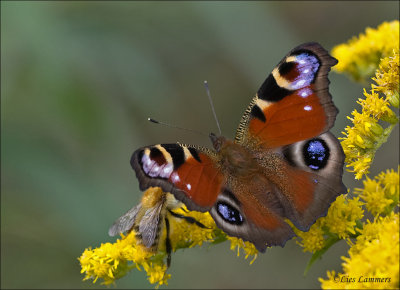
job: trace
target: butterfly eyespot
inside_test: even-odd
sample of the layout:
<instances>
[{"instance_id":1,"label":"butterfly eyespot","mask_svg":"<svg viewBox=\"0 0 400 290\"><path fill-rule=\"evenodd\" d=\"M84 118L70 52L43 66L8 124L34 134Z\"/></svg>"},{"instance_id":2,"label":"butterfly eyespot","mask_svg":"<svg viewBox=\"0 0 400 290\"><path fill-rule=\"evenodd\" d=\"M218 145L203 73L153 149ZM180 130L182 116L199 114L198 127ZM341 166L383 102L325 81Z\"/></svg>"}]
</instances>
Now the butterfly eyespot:
<instances>
[{"instance_id":1,"label":"butterfly eyespot","mask_svg":"<svg viewBox=\"0 0 400 290\"><path fill-rule=\"evenodd\" d=\"M295 70L296 64L296 63L292 61L290 62L285 62L279 66L279 73L284 76L285 75L289 74L294 68Z\"/></svg>"},{"instance_id":2,"label":"butterfly eyespot","mask_svg":"<svg viewBox=\"0 0 400 290\"><path fill-rule=\"evenodd\" d=\"M146 175L150 177L169 178L173 170L173 165L167 162L161 151L156 148L152 148L149 155L142 152L139 155L140 160L143 171Z\"/></svg>"},{"instance_id":3,"label":"butterfly eyespot","mask_svg":"<svg viewBox=\"0 0 400 290\"><path fill-rule=\"evenodd\" d=\"M294 54L294 61L283 63L279 69L279 71L283 76L287 75L292 83L291 84L291 90L297 90L306 87L311 84L314 80L317 72L320 66L320 63L317 57L311 53L306 51L305 51ZM296 77L292 78L293 71Z\"/></svg>"},{"instance_id":4,"label":"butterfly eyespot","mask_svg":"<svg viewBox=\"0 0 400 290\"><path fill-rule=\"evenodd\" d=\"M330 152L330 151L327 145L324 140L320 139L311 139L304 145L303 149L303 153L304 161L307 166L313 170L319 170L325 167L329 158Z\"/></svg>"},{"instance_id":5,"label":"butterfly eyespot","mask_svg":"<svg viewBox=\"0 0 400 290\"><path fill-rule=\"evenodd\" d=\"M244 222L244 218L243 217L238 210L234 208L228 204L223 202L218 202L217 205L217 211L220 216L226 221L232 224L240 225Z\"/></svg>"}]
</instances>

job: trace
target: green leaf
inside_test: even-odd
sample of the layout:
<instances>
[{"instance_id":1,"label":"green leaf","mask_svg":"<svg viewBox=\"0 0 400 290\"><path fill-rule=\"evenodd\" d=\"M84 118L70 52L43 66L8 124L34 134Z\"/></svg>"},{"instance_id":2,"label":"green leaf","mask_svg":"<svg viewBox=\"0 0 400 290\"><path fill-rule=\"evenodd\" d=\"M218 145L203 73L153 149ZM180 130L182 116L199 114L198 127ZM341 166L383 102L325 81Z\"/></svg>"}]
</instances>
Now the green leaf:
<instances>
[{"instance_id":1,"label":"green leaf","mask_svg":"<svg viewBox=\"0 0 400 290\"><path fill-rule=\"evenodd\" d=\"M314 252L306 267L304 272L303 275L306 276L309 270L314 263L317 259L322 258L322 255L333 245L340 240L338 236L330 236L326 241L326 243L324 247L318 251Z\"/></svg>"},{"instance_id":2,"label":"green leaf","mask_svg":"<svg viewBox=\"0 0 400 290\"><path fill-rule=\"evenodd\" d=\"M224 242L228 239L227 238L226 234L219 230L218 231L218 232L215 237L211 244L214 245Z\"/></svg>"}]
</instances>

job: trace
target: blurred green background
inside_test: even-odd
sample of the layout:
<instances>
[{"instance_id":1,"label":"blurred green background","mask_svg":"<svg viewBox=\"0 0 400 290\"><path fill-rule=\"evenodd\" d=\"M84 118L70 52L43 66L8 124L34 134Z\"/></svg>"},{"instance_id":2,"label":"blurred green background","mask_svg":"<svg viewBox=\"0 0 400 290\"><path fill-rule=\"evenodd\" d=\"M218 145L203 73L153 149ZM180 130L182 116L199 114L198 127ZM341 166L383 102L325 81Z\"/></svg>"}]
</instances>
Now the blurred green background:
<instances>
[{"instance_id":1,"label":"blurred green background","mask_svg":"<svg viewBox=\"0 0 400 290\"><path fill-rule=\"evenodd\" d=\"M399 2L348 1L334 2L146 2L10 2L1 1L1 281L1 288L105 288L98 283L84 282L77 259L86 247L97 247L103 242L116 241L106 233L115 219L135 204L141 196L136 178L129 164L131 153L139 147L151 144L179 142L210 146L208 138L198 135L149 123L145 118L150 117L205 132L217 131L202 82L207 78L224 135L232 138L241 116L255 92L271 70L289 50L303 42L318 41L328 49L364 31L367 26L375 27L382 22L398 18ZM347 253L346 243L336 244L303 278L303 271L310 256L290 240L284 248L272 248L258 258L253 265L229 250L229 244L225 243L209 248L205 246L175 253L172 258L170 288L319 288L318 277L326 277L326 270L341 271L341 256ZM333 131L338 137L349 122L346 118L354 108L356 99L362 96L363 85L353 83L346 76L330 73L331 93L340 112ZM371 176L386 168L396 168L398 161L398 132L395 132L376 157ZM133 271L115 284L117 288L152 288L143 272ZM361 186L350 173L345 173L344 182L350 188Z\"/></svg>"}]
</instances>

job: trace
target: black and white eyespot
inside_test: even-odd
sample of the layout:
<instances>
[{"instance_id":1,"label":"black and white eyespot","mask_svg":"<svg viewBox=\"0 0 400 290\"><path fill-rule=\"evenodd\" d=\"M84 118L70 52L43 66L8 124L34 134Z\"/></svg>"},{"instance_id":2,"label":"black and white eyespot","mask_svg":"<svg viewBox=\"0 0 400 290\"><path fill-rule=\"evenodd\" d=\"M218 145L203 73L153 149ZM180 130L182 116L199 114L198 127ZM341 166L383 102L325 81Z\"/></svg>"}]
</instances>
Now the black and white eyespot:
<instances>
[{"instance_id":1,"label":"black and white eyespot","mask_svg":"<svg viewBox=\"0 0 400 290\"><path fill-rule=\"evenodd\" d=\"M320 174L328 174L332 169L337 167L340 162L342 162L339 154L342 150L338 141L331 133L327 132L312 139L298 142L285 147L282 152L289 164L295 167L299 167L311 172L317 172Z\"/></svg>"},{"instance_id":2,"label":"black and white eyespot","mask_svg":"<svg viewBox=\"0 0 400 290\"><path fill-rule=\"evenodd\" d=\"M139 152L139 161L144 174L152 178L161 178L168 179L174 169L173 164L171 160L171 156L160 145L157 145L152 147L146 148Z\"/></svg>"},{"instance_id":3,"label":"black and white eyespot","mask_svg":"<svg viewBox=\"0 0 400 290\"><path fill-rule=\"evenodd\" d=\"M218 217L217 219L224 222L229 224L238 226L244 224L245 220L239 209L240 207L240 203L229 190L225 189L218 197L218 199L216 203L212 209L212 212Z\"/></svg>"},{"instance_id":4,"label":"black and white eyespot","mask_svg":"<svg viewBox=\"0 0 400 290\"><path fill-rule=\"evenodd\" d=\"M232 224L234 224L238 225L242 224L244 220L243 217L237 209L229 204L221 201L218 201L216 205L217 211L218 214L226 221Z\"/></svg>"},{"instance_id":5,"label":"black and white eyespot","mask_svg":"<svg viewBox=\"0 0 400 290\"><path fill-rule=\"evenodd\" d=\"M320 138L315 138L306 142L303 146L303 158L306 165L313 170L319 170L325 168L329 159L330 154L330 150L328 146L324 140Z\"/></svg>"}]
</instances>

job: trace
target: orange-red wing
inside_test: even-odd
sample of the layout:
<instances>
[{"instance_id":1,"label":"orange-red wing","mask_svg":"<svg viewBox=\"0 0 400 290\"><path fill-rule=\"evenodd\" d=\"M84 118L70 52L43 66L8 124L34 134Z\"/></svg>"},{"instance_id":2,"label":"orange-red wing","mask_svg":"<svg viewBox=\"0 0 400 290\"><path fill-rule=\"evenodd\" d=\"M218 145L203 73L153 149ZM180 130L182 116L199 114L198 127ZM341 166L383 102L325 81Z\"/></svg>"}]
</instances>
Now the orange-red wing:
<instances>
[{"instance_id":1,"label":"orange-red wing","mask_svg":"<svg viewBox=\"0 0 400 290\"><path fill-rule=\"evenodd\" d=\"M333 58L317 43L309 43L300 46L291 51L278 65L268 77L263 84L243 117L237 132L236 141L244 144L249 143L254 144L253 140L257 140L257 144L270 148L274 148L290 144L317 136L330 129L333 125L338 111L334 105L328 90L329 81L327 75L331 67L338 62Z\"/></svg>"},{"instance_id":2,"label":"orange-red wing","mask_svg":"<svg viewBox=\"0 0 400 290\"><path fill-rule=\"evenodd\" d=\"M291 204L294 210L300 214L303 214L310 206L314 199L315 189L315 182L313 182L313 174L309 172L287 166L286 169L286 184L279 183L281 189L285 196Z\"/></svg>"},{"instance_id":3,"label":"orange-red wing","mask_svg":"<svg viewBox=\"0 0 400 290\"><path fill-rule=\"evenodd\" d=\"M320 103L316 93L312 93L306 97L301 97L301 92L296 91L292 94L287 96L277 103L271 103L266 106L262 112L265 117L265 121L255 118L251 119L249 125L249 132L251 136L255 137L269 148L273 148L294 143L300 140L311 138L320 134L326 126L326 120L325 111L323 107ZM313 86L309 86L309 91L312 91Z\"/></svg>"},{"instance_id":4,"label":"orange-red wing","mask_svg":"<svg viewBox=\"0 0 400 290\"><path fill-rule=\"evenodd\" d=\"M168 180L178 188L183 191L186 197L187 197L198 206L206 208L213 206L220 191L223 178L214 165L213 161L205 154L199 152L198 156L201 162L194 158L187 159L177 170L173 172Z\"/></svg>"},{"instance_id":5,"label":"orange-red wing","mask_svg":"<svg viewBox=\"0 0 400 290\"><path fill-rule=\"evenodd\" d=\"M131 159L131 164L137 175L140 185L141 191L151 187L160 187L166 192L171 192L176 198L184 203L190 210L207 211L214 204L221 189L224 179L222 175L217 168L212 158L205 151L201 151L193 147L176 144L160 144L143 148L136 150Z\"/></svg>"}]
</instances>

